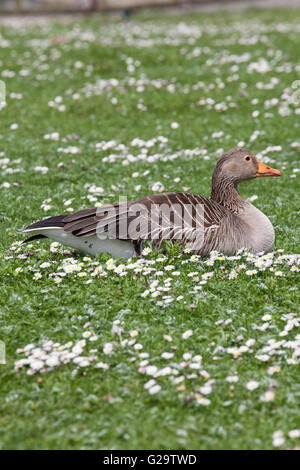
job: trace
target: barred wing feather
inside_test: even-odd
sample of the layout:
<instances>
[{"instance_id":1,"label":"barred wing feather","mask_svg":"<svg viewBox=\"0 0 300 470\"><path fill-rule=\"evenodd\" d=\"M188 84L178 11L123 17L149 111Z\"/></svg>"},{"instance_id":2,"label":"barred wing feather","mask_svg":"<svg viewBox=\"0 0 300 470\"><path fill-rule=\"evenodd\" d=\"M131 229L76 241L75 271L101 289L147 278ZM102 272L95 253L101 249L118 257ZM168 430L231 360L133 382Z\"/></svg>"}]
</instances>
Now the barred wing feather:
<instances>
[{"instance_id":1,"label":"barred wing feather","mask_svg":"<svg viewBox=\"0 0 300 470\"><path fill-rule=\"evenodd\" d=\"M163 240L168 239L174 242L180 240L182 244L191 246L194 251L200 250L204 241L212 241L221 221L226 215L226 209L210 199L200 195L185 193L166 193L153 195L131 202L124 202L106 205L99 208L85 210L66 216L63 220L64 224L64 230L78 237L96 235L100 238L112 238L136 241L151 240L156 247L160 247Z\"/></svg>"}]
</instances>

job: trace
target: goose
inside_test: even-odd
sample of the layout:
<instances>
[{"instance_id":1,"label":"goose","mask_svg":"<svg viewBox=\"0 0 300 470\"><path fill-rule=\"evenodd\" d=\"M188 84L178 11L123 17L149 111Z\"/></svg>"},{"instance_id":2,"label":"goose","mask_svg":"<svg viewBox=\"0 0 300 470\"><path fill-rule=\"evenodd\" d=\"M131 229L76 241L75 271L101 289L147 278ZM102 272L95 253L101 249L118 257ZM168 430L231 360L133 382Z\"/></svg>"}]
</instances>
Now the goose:
<instances>
[{"instance_id":1,"label":"goose","mask_svg":"<svg viewBox=\"0 0 300 470\"><path fill-rule=\"evenodd\" d=\"M188 246L190 253L206 256L212 251L217 251L231 256L243 248L254 253L267 252L272 249L275 237L273 226L267 216L249 202L244 200L238 192L238 183L258 177L280 176L281 172L262 163L249 150L241 148L233 148L219 157L212 175L212 188L210 197L182 192L174 192L153 194L131 202L122 201L90 209L84 209L69 215L61 215L47 218L29 225L23 232L31 236L23 243L46 237L89 255L97 255L104 252L116 257L129 258L140 255L144 248L145 241L150 241L155 249L160 248L165 239L173 243L178 242L183 246Z\"/></svg>"}]
</instances>

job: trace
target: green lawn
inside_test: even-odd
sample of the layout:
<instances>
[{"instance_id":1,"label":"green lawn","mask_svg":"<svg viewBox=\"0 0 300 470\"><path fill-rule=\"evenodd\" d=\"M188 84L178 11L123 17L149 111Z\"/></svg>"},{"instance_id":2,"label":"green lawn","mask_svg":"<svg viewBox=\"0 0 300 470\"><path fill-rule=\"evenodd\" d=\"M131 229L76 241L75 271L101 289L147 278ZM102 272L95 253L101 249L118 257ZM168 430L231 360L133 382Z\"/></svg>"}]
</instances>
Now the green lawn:
<instances>
[{"instance_id":1,"label":"green lawn","mask_svg":"<svg viewBox=\"0 0 300 470\"><path fill-rule=\"evenodd\" d=\"M134 16L131 24L115 18L87 18L68 24L51 23L43 26L0 28L0 79L6 83L7 106L0 111L0 194L1 198L0 339L6 343L6 365L0 365L0 449L256 449L300 447L300 430L299 341L299 256L300 226L299 222L300 90L291 86L299 77L300 10L251 11L235 14L194 14L183 16ZM23 227L40 218L118 200L121 195L133 199L159 191L188 191L209 195L212 170L219 154L235 146L244 146L284 174L278 179L260 179L241 185L241 193L269 216L276 230L275 254L265 258L244 254L232 260L213 254L208 261L168 248L167 256L151 252L139 261L110 260L109 256L88 259L43 241L19 247Z\"/></svg>"}]
</instances>

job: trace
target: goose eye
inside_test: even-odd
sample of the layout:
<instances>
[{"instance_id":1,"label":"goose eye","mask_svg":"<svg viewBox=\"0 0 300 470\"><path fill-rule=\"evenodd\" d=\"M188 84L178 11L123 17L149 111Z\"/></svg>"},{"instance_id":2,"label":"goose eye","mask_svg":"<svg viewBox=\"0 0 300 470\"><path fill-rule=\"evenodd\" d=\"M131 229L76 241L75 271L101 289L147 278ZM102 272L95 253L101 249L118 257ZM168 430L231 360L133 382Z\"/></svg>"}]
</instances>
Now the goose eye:
<instances>
[{"instance_id":1,"label":"goose eye","mask_svg":"<svg viewBox=\"0 0 300 470\"><path fill-rule=\"evenodd\" d=\"M246 161L250 161L250 157L248 156L246 156L245 159Z\"/></svg>"}]
</instances>

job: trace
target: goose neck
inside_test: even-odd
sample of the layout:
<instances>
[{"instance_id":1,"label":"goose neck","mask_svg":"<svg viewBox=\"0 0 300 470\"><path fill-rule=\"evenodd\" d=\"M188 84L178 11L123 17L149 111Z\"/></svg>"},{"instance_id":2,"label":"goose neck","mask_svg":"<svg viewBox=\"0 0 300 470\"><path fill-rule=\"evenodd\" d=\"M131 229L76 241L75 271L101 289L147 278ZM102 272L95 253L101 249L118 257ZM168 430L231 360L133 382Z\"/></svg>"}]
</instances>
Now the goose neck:
<instances>
[{"instance_id":1,"label":"goose neck","mask_svg":"<svg viewBox=\"0 0 300 470\"><path fill-rule=\"evenodd\" d=\"M237 182L230 178L222 178L222 180L213 178L212 184L211 199L217 202L223 206L227 208L236 214L238 214L243 210L246 203L242 198L239 193L237 187Z\"/></svg>"}]
</instances>

